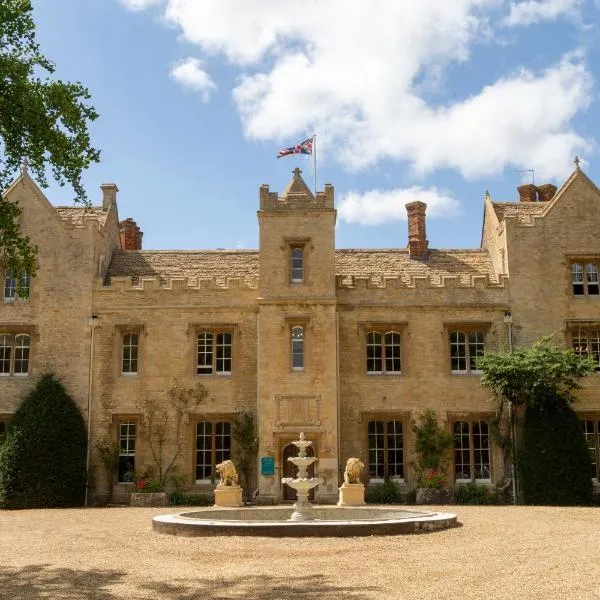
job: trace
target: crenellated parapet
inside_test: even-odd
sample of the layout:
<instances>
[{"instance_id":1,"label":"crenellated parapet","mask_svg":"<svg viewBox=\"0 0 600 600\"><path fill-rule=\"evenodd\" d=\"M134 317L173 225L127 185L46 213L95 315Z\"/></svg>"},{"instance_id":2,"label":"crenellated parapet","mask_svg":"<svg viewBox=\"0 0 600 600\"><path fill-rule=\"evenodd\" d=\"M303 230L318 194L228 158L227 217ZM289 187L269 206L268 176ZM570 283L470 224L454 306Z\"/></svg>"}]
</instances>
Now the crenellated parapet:
<instances>
[{"instance_id":1,"label":"crenellated parapet","mask_svg":"<svg viewBox=\"0 0 600 600\"><path fill-rule=\"evenodd\" d=\"M393 290L404 289L408 290L413 289L447 288L452 289L504 289L507 285L508 275L491 276L487 274L479 275L474 274L456 275L441 275L418 276L409 274L393 275L379 274L375 274L354 276L350 275L336 275L336 289L341 290L389 289Z\"/></svg>"},{"instance_id":2,"label":"crenellated parapet","mask_svg":"<svg viewBox=\"0 0 600 600\"><path fill-rule=\"evenodd\" d=\"M157 277L113 277L105 284L98 283L98 289L120 291L151 291L164 290L183 291L200 290L223 291L254 290L258 289L258 277Z\"/></svg>"}]
</instances>

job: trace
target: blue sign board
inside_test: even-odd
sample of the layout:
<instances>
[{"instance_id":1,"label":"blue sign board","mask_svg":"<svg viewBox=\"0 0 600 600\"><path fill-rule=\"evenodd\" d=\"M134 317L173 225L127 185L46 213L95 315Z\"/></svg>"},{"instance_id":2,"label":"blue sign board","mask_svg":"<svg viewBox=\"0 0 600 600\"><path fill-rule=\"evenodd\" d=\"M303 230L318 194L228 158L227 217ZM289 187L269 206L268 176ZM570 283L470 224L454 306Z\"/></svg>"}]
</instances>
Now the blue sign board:
<instances>
[{"instance_id":1,"label":"blue sign board","mask_svg":"<svg viewBox=\"0 0 600 600\"><path fill-rule=\"evenodd\" d=\"M275 458L271 456L261 457L261 476L273 476L275 473Z\"/></svg>"}]
</instances>

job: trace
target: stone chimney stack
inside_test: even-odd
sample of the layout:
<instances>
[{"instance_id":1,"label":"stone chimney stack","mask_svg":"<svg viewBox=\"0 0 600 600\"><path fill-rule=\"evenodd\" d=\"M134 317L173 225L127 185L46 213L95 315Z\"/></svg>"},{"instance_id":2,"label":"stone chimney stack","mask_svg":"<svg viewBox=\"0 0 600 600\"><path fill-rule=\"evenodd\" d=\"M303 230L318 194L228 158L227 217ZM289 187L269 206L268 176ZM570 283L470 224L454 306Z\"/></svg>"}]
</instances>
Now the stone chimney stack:
<instances>
[{"instance_id":1,"label":"stone chimney stack","mask_svg":"<svg viewBox=\"0 0 600 600\"><path fill-rule=\"evenodd\" d=\"M538 197L540 202L546 202L551 200L554 196L556 194L557 188L554 184L545 184L537 187L538 192Z\"/></svg>"},{"instance_id":2,"label":"stone chimney stack","mask_svg":"<svg viewBox=\"0 0 600 600\"><path fill-rule=\"evenodd\" d=\"M103 194L102 207L103 211L108 211L111 205L116 203L118 188L116 184L112 183L105 183L100 186Z\"/></svg>"},{"instance_id":3,"label":"stone chimney stack","mask_svg":"<svg viewBox=\"0 0 600 600\"><path fill-rule=\"evenodd\" d=\"M406 204L408 219L408 227L409 249L410 257L419 260L426 260L428 257L428 242L426 238L426 224L425 220L426 204L420 201L417 201Z\"/></svg>"},{"instance_id":4,"label":"stone chimney stack","mask_svg":"<svg viewBox=\"0 0 600 600\"><path fill-rule=\"evenodd\" d=\"M132 218L128 218L119 223L121 244L121 248L124 250L142 250L142 241L143 233Z\"/></svg>"},{"instance_id":5,"label":"stone chimney stack","mask_svg":"<svg viewBox=\"0 0 600 600\"><path fill-rule=\"evenodd\" d=\"M520 199L520 202L537 202L537 187L533 184L525 184L517 187Z\"/></svg>"}]
</instances>

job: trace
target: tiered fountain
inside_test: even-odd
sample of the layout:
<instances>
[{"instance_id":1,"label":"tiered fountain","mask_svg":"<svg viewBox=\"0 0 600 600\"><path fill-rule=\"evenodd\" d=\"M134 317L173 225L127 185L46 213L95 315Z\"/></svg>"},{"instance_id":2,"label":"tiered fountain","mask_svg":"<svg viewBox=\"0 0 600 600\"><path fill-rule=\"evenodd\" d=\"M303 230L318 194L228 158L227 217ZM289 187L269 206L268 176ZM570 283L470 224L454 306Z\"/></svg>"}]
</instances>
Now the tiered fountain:
<instances>
[{"instance_id":1,"label":"tiered fountain","mask_svg":"<svg viewBox=\"0 0 600 600\"><path fill-rule=\"evenodd\" d=\"M307 455L306 448L312 445L312 441L306 440L303 432L301 432L299 440L291 442L299 449L298 457L289 457L288 461L293 463L298 469L296 478L282 478L282 483L286 484L296 490L297 494L297 500L293 507L294 511L289 519L292 521L306 521L315 519L311 503L308 498L310 490L323 483L323 479L316 477L308 478L307 468L319 459Z\"/></svg>"},{"instance_id":2,"label":"tiered fountain","mask_svg":"<svg viewBox=\"0 0 600 600\"><path fill-rule=\"evenodd\" d=\"M298 469L297 476L293 478L282 478L282 483L289 485L297 491L297 500L290 516L290 508L286 506L225 507L219 506L197 509L176 514L157 515L153 519L153 530L174 535L201 536L244 535L278 537L287 536L296 537L319 536L356 536L393 535L441 530L458 525L456 515L442 512L425 513L393 506L349 506L343 502L337 506L320 506L313 508L308 499L309 491L323 483L323 479L316 477L308 477L307 469L318 459L307 455L306 450L313 443L306 440L304 434L300 433L300 439L292 443L299 449L298 456L288 458Z\"/></svg>"}]
</instances>

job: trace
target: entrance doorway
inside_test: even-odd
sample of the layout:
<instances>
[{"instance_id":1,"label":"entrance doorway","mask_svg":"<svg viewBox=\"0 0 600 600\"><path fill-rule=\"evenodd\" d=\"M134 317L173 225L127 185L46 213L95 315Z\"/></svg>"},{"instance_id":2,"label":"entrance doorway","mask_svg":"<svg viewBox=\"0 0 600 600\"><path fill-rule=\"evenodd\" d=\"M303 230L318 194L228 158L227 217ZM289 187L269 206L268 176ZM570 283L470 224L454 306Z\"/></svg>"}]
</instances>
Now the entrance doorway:
<instances>
[{"instance_id":1,"label":"entrance doorway","mask_svg":"<svg viewBox=\"0 0 600 600\"><path fill-rule=\"evenodd\" d=\"M298 455L298 448L292 444L289 444L284 447L282 457L282 467L283 477L288 478L295 478L297 475L297 468L292 462L288 461L288 457L294 457ZM296 490L285 484L283 484L283 501L296 501L297 497ZM307 468L308 477L310 478L314 477L314 463ZM314 456L314 449L310 446L306 448L306 455L312 457ZM309 491L309 500L314 501L314 488Z\"/></svg>"}]
</instances>

